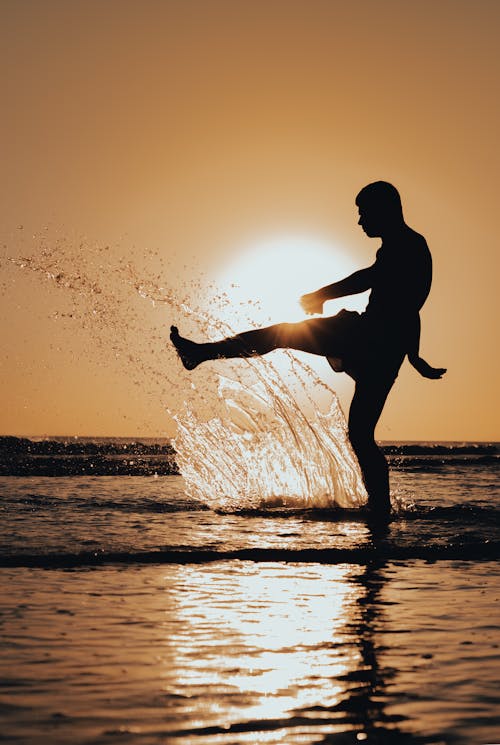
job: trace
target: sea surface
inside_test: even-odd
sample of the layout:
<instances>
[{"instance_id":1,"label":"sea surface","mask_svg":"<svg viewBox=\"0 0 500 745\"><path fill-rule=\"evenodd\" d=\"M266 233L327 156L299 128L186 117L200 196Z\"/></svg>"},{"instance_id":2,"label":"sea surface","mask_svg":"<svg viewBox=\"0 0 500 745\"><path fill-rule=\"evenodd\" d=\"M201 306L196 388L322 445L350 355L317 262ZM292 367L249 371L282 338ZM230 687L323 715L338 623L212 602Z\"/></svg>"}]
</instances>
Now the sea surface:
<instances>
[{"instance_id":1,"label":"sea surface","mask_svg":"<svg viewBox=\"0 0 500 745\"><path fill-rule=\"evenodd\" d=\"M499 448L497 443L385 443L391 470L394 515L387 527L371 523L361 506L344 509L279 504L216 510L186 495L186 484L177 471L174 449L165 441L0 438L1 577L3 592L0 620L1 678L0 701L0 743L164 744L231 745L239 743L300 743L463 744L500 743L499 694L500 539Z\"/></svg>"}]
</instances>

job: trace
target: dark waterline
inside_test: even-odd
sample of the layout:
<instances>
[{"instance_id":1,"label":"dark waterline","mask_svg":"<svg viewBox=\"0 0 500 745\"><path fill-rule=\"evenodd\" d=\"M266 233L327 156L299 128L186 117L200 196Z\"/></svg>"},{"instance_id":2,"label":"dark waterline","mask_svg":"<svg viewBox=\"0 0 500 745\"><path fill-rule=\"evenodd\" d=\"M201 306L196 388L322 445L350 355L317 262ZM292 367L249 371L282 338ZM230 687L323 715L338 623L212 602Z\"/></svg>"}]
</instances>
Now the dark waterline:
<instances>
[{"instance_id":1,"label":"dark waterline","mask_svg":"<svg viewBox=\"0 0 500 745\"><path fill-rule=\"evenodd\" d=\"M26 438L3 436L0 440L0 475L21 476L77 476L88 475L115 476L136 475L141 476L178 474L174 448L168 439L136 438ZM468 463L493 465L500 462L500 443L421 443L380 443L393 469L407 469L438 468L442 465L460 465Z\"/></svg>"}]
</instances>

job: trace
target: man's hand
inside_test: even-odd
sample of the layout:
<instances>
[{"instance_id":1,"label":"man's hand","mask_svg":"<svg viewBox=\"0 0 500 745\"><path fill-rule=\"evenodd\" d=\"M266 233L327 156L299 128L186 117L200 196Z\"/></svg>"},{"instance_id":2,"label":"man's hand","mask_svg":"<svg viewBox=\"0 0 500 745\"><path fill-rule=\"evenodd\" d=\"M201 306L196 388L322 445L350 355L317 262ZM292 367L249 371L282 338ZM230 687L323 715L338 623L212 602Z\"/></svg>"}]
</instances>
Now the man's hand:
<instances>
[{"instance_id":1,"label":"man's hand","mask_svg":"<svg viewBox=\"0 0 500 745\"><path fill-rule=\"evenodd\" d=\"M424 377L431 379L441 379L443 375L447 372L447 368L435 368L430 365L424 359L417 355L413 355L409 354L408 357L410 364Z\"/></svg>"},{"instance_id":2,"label":"man's hand","mask_svg":"<svg viewBox=\"0 0 500 745\"><path fill-rule=\"evenodd\" d=\"M310 315L318 313L322 315L323 311L324 300L317 290L316 292L309 293L304 295L300 298L300 302L301 306L306 313Z\"/></svg>"}]
</instances>

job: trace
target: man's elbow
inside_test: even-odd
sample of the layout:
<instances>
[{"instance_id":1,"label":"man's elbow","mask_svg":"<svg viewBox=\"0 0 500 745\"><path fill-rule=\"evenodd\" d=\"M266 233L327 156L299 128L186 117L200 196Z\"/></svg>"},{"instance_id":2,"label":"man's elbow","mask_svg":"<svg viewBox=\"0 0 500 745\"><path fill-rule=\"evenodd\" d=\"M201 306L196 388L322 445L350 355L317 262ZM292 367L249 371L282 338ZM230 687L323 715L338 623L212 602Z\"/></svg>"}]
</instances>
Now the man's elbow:
<instances>
[{"instance_id":1,"label":"man's elbow","mask_svg":"<svg viewBox=\"0 0 500 745\"><path fill-rule=\"evenodd\" d=\"M356 292L363 292L371 288L373 284L373 273L369 267L368 269L362 270L358 273L356 278L355 284L357 288Z\"/></svg>"}]
</instances>

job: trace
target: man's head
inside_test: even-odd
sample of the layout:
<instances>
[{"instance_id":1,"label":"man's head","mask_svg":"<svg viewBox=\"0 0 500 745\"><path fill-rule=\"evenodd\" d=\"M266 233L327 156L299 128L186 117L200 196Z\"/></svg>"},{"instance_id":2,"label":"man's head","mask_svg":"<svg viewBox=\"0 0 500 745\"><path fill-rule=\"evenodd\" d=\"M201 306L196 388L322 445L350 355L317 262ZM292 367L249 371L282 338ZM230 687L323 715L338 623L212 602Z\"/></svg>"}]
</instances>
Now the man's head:
<instances>
[{"instance_id":1,"label":"man's head","mask_svg":"<svg viewBox=\"0 0 500 745\"><path fill-rule=\"evenodd\" d=\"M359 211L359 219L358 223L369 237L378 237L400 226L404 222L400 195L396 188L390 183L383 181L379 181L366 185L358 194L355 201Z\"/></svg>"}]
</instances>

